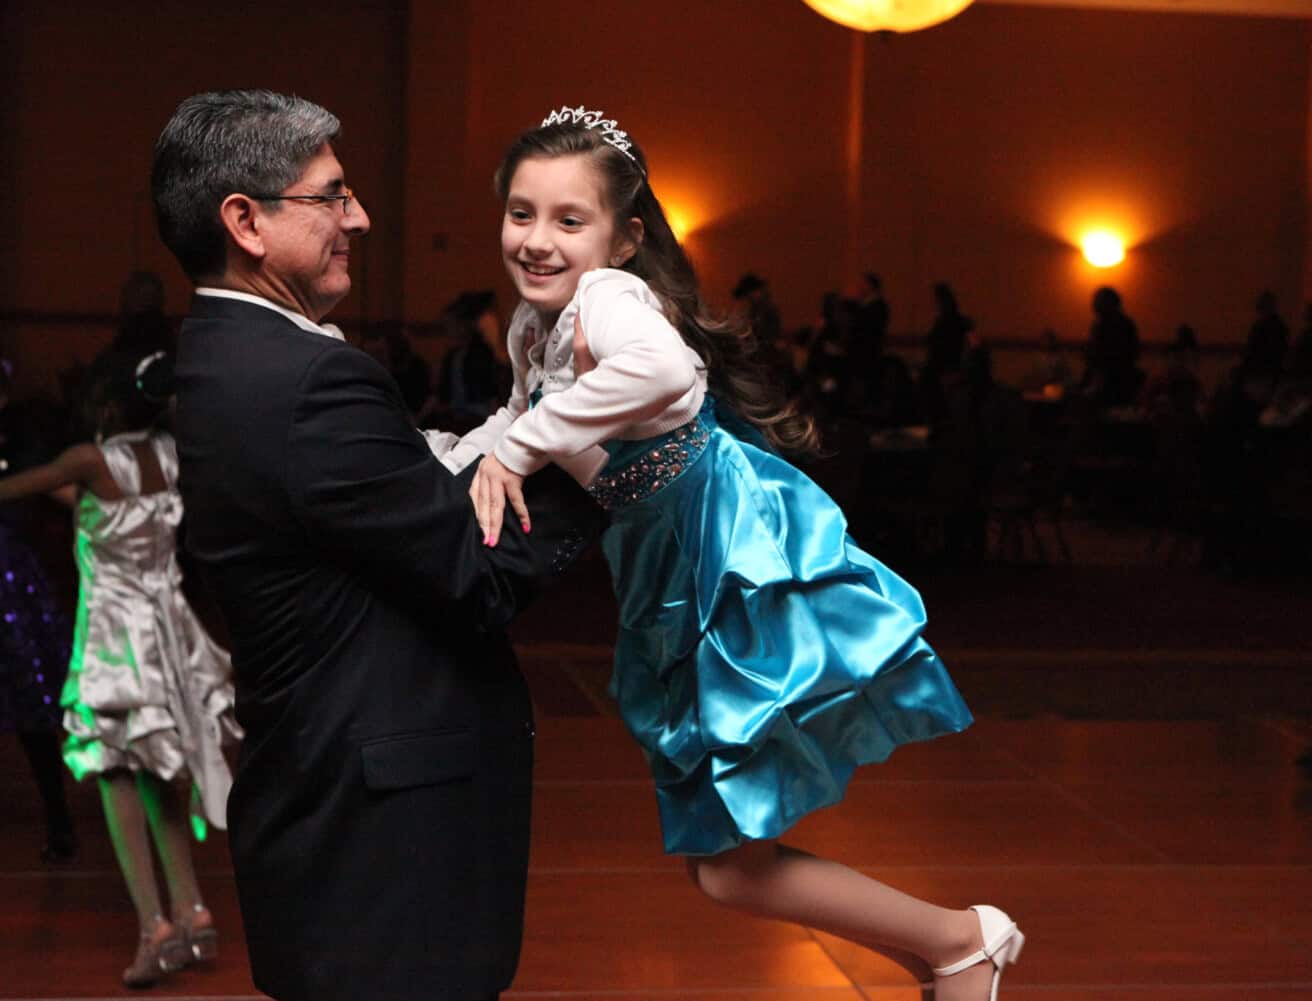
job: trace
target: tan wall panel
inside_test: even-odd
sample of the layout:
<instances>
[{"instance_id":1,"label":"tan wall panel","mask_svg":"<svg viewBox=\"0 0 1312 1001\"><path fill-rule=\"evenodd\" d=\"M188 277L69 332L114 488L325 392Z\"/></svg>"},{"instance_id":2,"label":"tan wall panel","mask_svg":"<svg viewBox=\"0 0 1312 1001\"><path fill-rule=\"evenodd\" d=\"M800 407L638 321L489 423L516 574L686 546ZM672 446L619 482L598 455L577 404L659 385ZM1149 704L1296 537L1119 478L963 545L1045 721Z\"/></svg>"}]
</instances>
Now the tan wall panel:
<instances>
[{"instance_id":1,"label":"tan wall panel","mask_svg":"<svg viewBox=\"0 0 1312 1001\"><path fill-rule=\"evenodd\" d=\"M2 12L0 194L9 232L0 249L0 311L14 314L110 314L123 276L133 267L157 267L168 279L170 310L185 307L185 282L154 236L146 192L150 144L179 98L201 88L260 85L299 92L337 110L346 124L343 161L376 226L354 263L357 286L338 318L429 322L460 289L492 286L510 296L496 252L500 210L490 191L491 170L512 135L563 103L601 106L646 146L657 192L690 227L687 242L711 298L724 304L736 276L750 268L770 278L790 326L810 322L826 289L850 287L861 267L884 273L897 333L921 332L930 320L929 283L946 278L989 335L1028 338L1049 324L1074 341L1088 328L1088 295L1102 279L1119 285L1146 338L1164 340L1179 321L1190 321L1210 345L1242 338L1257 290L1273 287L1291 321L1308 275L1309 26L1299 21L976 5L954 21L923 33L865 40L860 202L849 201L846 168L852 35L793 0L619 2L599 14L592 0L508 5L463 0L188 3L9 0ZM1133 244L1126 264L1107 274L1089 270L1070 244L1082 226L1100 217L1124 227ZM27 355L27 369L53 367L87 347L62 326L9 328L9 349Z\"/></svg>"},{"instance_id":2,"label":"tan wall panel","mask_svg":"<svg viewBox=\"0 0 1312 1001\"><path fill-rule=\"evenodd\" d=\"M986 333L1027 338L1049 324L1075 340L1087 329L1090 293L1103 280L1120 286L1147 339L1165 340L1179 322L1192 322L1210 344L1242 338L1257 290L1272 286L1290 314L1302 289L1306 241L1309 26L1286 20L1102 12L981 5L929 32L866 41L862 170L855 216L844 192L850 34L792 0L713 4L678 0L659 5L616 4L604 20L584 1L526 8L415 1L415 23L437 24L458 6L467 45L435 30L411 38L412 69L430 65L435 79L466 73L464 120L448 124L417 106L410 113L408 315L428 318L461 287L503 283L496 262L497 207L488 193L490 173L507 139L554 104L582 101L613 113L648 149L657 193L697 223L687 241L711 297L724 301L736 275L749 268L770 277L790 325L809 323L825 290L850 287L861 267L884 273L898 332L922 331L931 319L930 282L951 280ZM1127 263L1106 273L1088 267L1073 246L1081 231L1097 221L1122 229L1132 245ZM431 174L453 184L441 211L425 214L414 195ZM861 249L853 260L843 252L850 239Z\"/></svg>"},{"instance_id":3,"label":"tan wall panel","mask_svg":"<svg viewBox=\"0 0 1312 1001\"><path fill-rule=\"evenodd\" d=\"M340 0L308 4L286 0L213 4L133 0L111 4L89 0L6 0L1 24L9 51L3 105L6 249L0 253L0 310L7 314L107 315L116 312L119 287L129 270L157 270L167 281L169 311L184 312L190 286L156 235L148 194L152 143L181 98L199 90L256 86L300 94L326 106L342 117L345 132L338 151L378 230L352 259L355 288L338 313L345 318L396 316L400 308L400 238L405 4ZM40 323L16 325L7 336L25 374L48 385L48 371L93 354L110 330Z\"/></svg>"},{"instance_id":4,"label":"tan wall panel","mask_svg":"<svg viewBox=\"0 0 1312 1001\"><path fill-rule=\"evenodd\" d=\"M1164 341L1181 320L1195 324L1206 343L1241 339L1260 288L1275 288L1289 314L1300 290L1306 230L1308 26L1299 22L1221 17L1122 14L978 6L931 32L871 42L867 95L866 232L870 234L870 258L890 274L897 329L922 329L930 320L929 282L942 277L958 284L964 306L987 332L1029 336L1050 324L1070 338L1087 330L1089 294L1103 280L1120 287L1145 336ZM1100 223L1122 231L1132 244L1125 264L1106 272L1087 267L1073 246L1081 231Z\"/></svg>"}]
</instances>

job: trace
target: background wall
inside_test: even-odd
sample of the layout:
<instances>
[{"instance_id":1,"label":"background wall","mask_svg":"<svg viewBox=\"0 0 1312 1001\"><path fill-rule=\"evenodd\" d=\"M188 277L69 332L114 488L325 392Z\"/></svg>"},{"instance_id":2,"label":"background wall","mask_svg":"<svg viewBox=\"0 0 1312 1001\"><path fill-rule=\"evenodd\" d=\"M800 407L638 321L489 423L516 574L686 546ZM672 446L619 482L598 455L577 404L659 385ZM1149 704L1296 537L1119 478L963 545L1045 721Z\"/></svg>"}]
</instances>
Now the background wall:
<instances>
[{"instance_id":1,"label":"background wall","mask_svg":"<svg viewBox=\"0 0 1312 1001\"><path fill-rule=\"evenodd\" d=\"M402 212L406 5L402 2L295 2L291 0L233 0L220 4L141 0L6 0L0 7L4 91L0 95L0 204L6 231L0 243L0 315L7 317L3 344L17 362L20 386L47 383L74 359L88 360L110 335L121 283L132 269L156 270L166 281L170 312L185 312L190 293L186 279L157 236L148 194L152 143L182 97L200 90L257 85L300 94L331 108L345 124L340 151L352 180L381 224L352 259L356 286L338 313L347 319L397 317L401 311L401 239L395 224Z\"/></svg>"},{"instance_id":2,"label":"background wall","mask_svg":"<svg viewBox=\"0 0 1312 1001\"><path fill-rule=\"evenodd\" d=\"M927 283L942 276L958 285L964 305L986 330L1032 336L1049 324L1068 338L1087 330L1089 297L1097 283L1115 282L1147 339L1166 340L1180 321L1194 323L1205 343L1242 339L1259 289L1274 287L1288 310L1301 290L1307 214L1306 156L1308 31L1303 21L1078 11L978 5L939 29L873 43L867 58L866 256L911 295L913 328L928 322ZM1082 231L1097 224L1119 231L1131 246L1125 265L1107 272L1088 267L1074 247Z\"/></svg>"},{"instance_id":3,"label":"background wall","mask_svg":"<svg viewBox=\"0 0 1312 1001\"><path fill-rule=\"evenodd\" d=\"M201 88L259 85L301 93L337 111L346 127L341 157L375 228L353 259L357 288L333 317L344 324L395 320L426 324L464 287L498 287L507 313L511 297L496 255L499 213L489 182L502 148L517 131L564 103L602 107L645 146L654 184L679 224L711 298L726 304L734 280L748 268L769 277L789 326L810 322L825 290L850 286L867 267L884 274L896 334L922 332L931 318L930 283L949 279L986 335L1026 342L1049 324L1072 342L1087 332L1089 294L1103 280L1119 286L1146 339L1164 341L1182 320L1195 324L1206 346L1241 341L1259 289L1274 288L1288 320L1297 323L1308 282L1309 101L1312 34L1307 21L976 5L947 25L903 37L860 36L861 102L849 99L854 37L794 0L677 0L610 3L603 18L593 0L508 5L462 0L274 0L225 4L9 0L0 13L0 198L8 229L0 248L0 334L28 383L43 383L72 357L89 357L107 336L121 279L133 268L157 269L168 281L170 311L185 310L186 283L155 237L146 190L151 142L179 99ZM1120 229L1132 243L1125 265L1094 273L1072 244L1094 222ZM856 177L847 175L847 134L856 125L864 154Z\"/></svg>"}]
</instances>

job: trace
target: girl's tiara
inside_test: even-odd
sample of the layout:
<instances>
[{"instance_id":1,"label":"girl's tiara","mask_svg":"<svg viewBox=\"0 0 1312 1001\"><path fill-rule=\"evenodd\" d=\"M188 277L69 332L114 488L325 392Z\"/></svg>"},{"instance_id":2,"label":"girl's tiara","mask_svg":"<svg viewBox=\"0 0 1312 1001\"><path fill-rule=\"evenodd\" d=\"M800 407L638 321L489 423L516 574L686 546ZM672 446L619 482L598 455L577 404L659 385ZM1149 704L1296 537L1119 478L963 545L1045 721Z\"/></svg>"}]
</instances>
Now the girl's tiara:
<instances>
[{"instance_id":1,"label":"girl's tiara","mask_svg":"<svg viewBox=\"0 0 1312 1001\"><path fill-rule=\"evenodd\" d=\"M619 129L614 119L604 119L602 110L590 111L581 106L574 108L563 106L560 110L551 112L541 123L541 127L556 125L576 125L586 129L598 129L604 141L622 153L642 169L631 149L632 143L627 133Z\"/></svg>"}]
</instances>

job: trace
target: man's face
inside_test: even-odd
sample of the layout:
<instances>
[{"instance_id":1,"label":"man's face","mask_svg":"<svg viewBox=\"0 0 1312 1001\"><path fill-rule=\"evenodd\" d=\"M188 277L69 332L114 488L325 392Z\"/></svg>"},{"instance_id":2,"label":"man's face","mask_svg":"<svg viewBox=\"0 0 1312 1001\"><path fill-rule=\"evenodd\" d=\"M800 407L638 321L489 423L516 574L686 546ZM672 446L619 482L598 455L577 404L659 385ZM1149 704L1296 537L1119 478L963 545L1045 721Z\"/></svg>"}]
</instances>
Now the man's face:
<instances>
[{"instance_id":1,"label":"man's face","mask_svg":"<svg viewBox=\"0 0 1312 1001\"><path fill-rule=\"evenodd\" d=\"M351 283L348 270L351 238L369 232L370 220L360 201L352 199L344 212L342 201L293 201L257 202L265 254L261 264L262 277L270 284L274 300L281 299L317 323L349 292ZM286 195L335 195L346 193L343 169L328 143L306 165L300 177L279 194Z\"/></svg>"}]
</instances>

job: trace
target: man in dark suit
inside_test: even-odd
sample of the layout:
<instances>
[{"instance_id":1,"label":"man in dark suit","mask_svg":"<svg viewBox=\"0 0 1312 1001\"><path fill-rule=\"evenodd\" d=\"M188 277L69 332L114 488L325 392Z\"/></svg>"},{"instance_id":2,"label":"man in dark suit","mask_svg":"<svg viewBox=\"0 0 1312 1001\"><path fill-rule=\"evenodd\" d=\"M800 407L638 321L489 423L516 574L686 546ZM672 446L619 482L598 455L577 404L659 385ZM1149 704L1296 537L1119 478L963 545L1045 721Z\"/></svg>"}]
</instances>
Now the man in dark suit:
<instances>
[{"instance_id":1,"label":"man in dark suit","mask_svg":"<svg viewBox=\"0 0 1312 1001\"><path fill-rule=\"evenodd\" d=\"M178 438L189 551L204 569L231 631L240 720L246 732L229 806L231 848L255 985L281 1001L468 1001L495 997L510 982L518 959L527 858L533 727L529 696L501 627L540 584L561 570L599 527L598 508L558 470L531 480L532 534L511 523L497 548L484 547L467 493L468 483L438 464L409 420L395 383L375 361L318 324L347 291L350 242L369 230L369 217L348 186L334 150L338 119L312 103L262 90L201 94L183 101L157 141L151 185L162 237L198 288L177 352Z\"/></svg>"}]
</instances>

